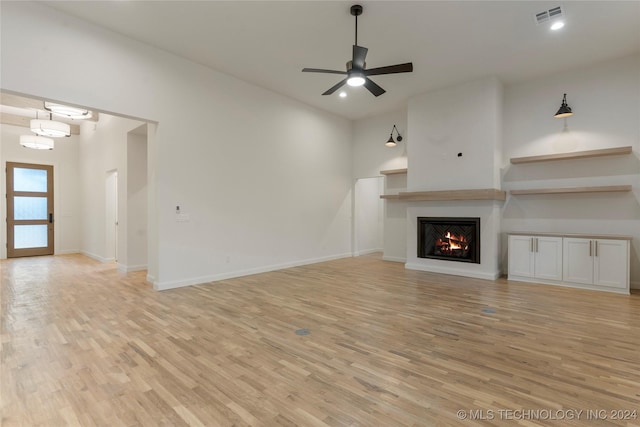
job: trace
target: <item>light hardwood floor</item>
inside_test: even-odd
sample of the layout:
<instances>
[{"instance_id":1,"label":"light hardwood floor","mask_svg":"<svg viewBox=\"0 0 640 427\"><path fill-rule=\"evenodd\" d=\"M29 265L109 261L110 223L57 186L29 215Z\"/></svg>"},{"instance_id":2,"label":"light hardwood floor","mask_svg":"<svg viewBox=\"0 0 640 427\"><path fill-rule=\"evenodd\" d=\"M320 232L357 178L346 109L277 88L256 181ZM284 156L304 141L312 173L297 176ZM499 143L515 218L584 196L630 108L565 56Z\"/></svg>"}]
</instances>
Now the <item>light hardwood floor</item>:
<instances>
[{"instance_id":1,"label":"light hardwood floor","mask_svg":"<svg viewBox=\"0 0 640 427\"><path fill-rule=\"evenodd\" d=\"M577 426L640 425L640 386L640 295L625 296L530 284L486 281L404 270L403 264L384 262L377 255L340 260L163 292L153 291L141 272L122 275L114 268L77 255L6 260L1 262L2 426L27 425L138 426L174 425L237 426L429 426L540 425ZM461 410L475 419L460 420L457 413ZM309 329L309 335L296 335L301 328ZM618 414L627 420L612 420Z\"/></svg>"}]
</instances>

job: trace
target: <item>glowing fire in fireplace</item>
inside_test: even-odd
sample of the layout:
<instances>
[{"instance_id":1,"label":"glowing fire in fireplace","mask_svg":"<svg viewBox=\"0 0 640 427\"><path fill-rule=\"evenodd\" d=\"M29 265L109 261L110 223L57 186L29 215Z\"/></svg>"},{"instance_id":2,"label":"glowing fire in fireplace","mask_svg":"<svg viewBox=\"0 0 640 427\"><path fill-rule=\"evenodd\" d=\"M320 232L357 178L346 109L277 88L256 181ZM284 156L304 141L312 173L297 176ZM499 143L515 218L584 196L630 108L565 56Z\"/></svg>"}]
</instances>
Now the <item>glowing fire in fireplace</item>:
<instances>
[{"instance_id":1,"label":"glowing fire in fireplace","mask_svg":"<svg viewBox=\"0 0 640 427\"><path fill-rule=\"evenodd\" d=\"M455 255L459 256L465 254L469 249L469 244L463 235L457 236L458 235L453 235L448 231L443 238L437 239L436 244L436 252L442 255Z\"/></svg>"}]
</instances>

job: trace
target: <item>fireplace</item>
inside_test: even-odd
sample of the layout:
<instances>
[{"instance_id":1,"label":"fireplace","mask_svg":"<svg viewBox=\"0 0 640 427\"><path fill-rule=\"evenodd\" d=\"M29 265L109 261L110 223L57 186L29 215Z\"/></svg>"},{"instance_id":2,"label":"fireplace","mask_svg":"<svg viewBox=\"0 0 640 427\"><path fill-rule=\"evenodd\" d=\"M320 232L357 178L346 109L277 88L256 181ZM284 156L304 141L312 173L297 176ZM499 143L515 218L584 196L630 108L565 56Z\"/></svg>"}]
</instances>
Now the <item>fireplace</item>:
<instances>
[{"instance_id":1,"label":"fireplace","mask_svg":"<svg viewBox=\"0 0 640 427\"><path fill-rule=\"evenodd\" d=\"M418 217L417 238L418 243L417 254L418 258L425 258L480 264L480 218L438 217Z\"/></svg>"}]
</instances>

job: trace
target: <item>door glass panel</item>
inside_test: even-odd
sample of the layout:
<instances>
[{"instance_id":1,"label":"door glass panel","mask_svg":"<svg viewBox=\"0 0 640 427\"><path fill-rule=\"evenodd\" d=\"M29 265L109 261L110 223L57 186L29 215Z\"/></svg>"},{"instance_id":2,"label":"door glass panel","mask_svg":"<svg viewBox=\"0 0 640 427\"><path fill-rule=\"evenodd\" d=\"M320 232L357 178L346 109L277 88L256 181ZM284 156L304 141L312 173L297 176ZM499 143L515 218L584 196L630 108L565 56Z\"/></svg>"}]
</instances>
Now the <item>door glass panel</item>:
<instances>
[{"instance_id":1,"label":"door glass panel","mask_svg":"<svg viewBox=\"0 0 640 427\"><path fill-rule=\"evenodd\" d=\"M46 225L18 225L14 226L14 248L16 249L48 247L48 226Z\"/></svg>"},{"instance_id":2,"label":"door glass panel","mask_svg":"<svg viewBox=\"0 0 640 427\"><path fill-rule=\"evenodd\" d=\"M14 220L47 220L47 197L14 197Z\"/></svg>"},{"instance_id":3,"label":"door glass panel","mask_svg":"<svg viewBox=\"0 0 640 427\"><path fill-rule=\"evenodd\" d=\"M42 169L20 168L16 167L14 170L13 182L14 186L13 191L47 192L47 171Z\"/></svg>"}]
</instances>

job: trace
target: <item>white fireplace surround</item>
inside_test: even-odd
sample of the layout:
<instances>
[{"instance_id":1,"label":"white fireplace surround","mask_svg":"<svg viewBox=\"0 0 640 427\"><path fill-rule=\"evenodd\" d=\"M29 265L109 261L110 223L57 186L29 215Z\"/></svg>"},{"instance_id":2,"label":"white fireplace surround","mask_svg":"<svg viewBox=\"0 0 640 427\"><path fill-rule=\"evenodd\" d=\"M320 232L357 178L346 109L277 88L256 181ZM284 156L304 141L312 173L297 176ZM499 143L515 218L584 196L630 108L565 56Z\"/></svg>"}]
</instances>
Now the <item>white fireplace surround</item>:
<instances>
[{"instance_id":1,"label":"white fireplace surround","mask_svg":"<svg viewBox=\"0 0 640 427\"><path fill-rule=\"evenodd\" d=\"M502 202L491 200L421 202L409 202L407 209L407 261L404 267L408 269L447 274L491 280L497 279L501 275L500 256L500 222ZM418 258L417 217L480 217L480 264L454 262L443 260Z\"/></svg>"}]
</instances>

